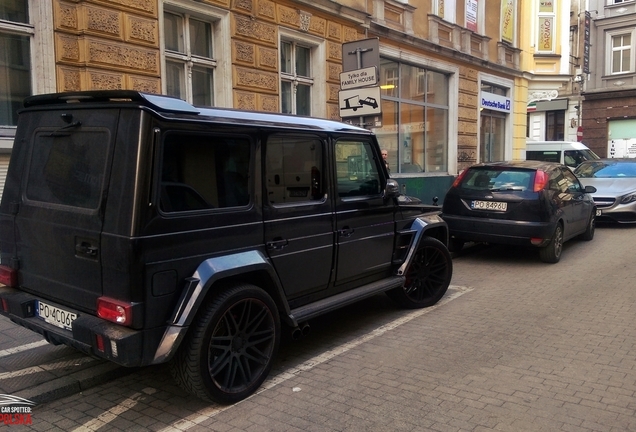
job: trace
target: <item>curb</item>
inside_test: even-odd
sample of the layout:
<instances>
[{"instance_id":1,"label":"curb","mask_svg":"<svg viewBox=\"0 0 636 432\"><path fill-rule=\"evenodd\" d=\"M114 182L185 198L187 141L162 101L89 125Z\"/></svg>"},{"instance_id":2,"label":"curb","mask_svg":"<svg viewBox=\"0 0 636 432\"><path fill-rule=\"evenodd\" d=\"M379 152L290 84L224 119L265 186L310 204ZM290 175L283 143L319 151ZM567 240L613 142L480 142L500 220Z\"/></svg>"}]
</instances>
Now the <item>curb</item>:
<instances>
[{"instance_id":1,"label":"curb","mask_svg":"<svg viewBox=\"0 0 636 432\"><path fill-rule=\"evenodd\" d=\"M121 377L138 370L138 368L126 368L110 362L103 362L103 363L70 374L17 392L16 395L27 399L38 404L46 403L84 391L90 388L116 378Z\"/></svg>"}]
</instances>

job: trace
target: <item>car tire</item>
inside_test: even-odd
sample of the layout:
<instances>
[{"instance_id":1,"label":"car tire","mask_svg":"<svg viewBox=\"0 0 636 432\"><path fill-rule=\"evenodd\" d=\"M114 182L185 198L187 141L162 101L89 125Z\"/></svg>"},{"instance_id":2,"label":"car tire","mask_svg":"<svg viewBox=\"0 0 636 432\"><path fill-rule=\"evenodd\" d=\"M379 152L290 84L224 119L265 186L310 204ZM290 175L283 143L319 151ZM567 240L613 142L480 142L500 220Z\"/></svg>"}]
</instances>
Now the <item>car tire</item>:
<instances>
[{"instance_id":1,"label":"car tire","mask_svg":"<svg viewBox=\"0 0 636 432\"><path fill-rule=\"evenodd\" d=\"M187 391L202 399L225 404L237 402L251 395L267 377L280 341L280 320L276 305L269 295L260 288L249 284L242 284L229 287L204 303L190 327L189 331L171 363L171 372L177 383Z\"/></svg>"},{"instance_id":2,"label":"car tire","mask_svg":"<svg viewBox=\"0 0 636 432\"><path fill-rule=\"evenodd\" d=\"M586 241L590 241L593 240L595 232L595 214L593 209L592 212L590 216L590 218L587 224L586 231L582 234L581 235L581 239Z\"/></svg>"},{"instance_id":3,"label":"car tire","mask_svg":"<svg viewBox=\"0 0 636 432\"><path fill-rule=\"evenodd\" d=\"M452 259L450 253L445 245L437 239L426 237L421 240L408 268L405 274L405 286L388 291L387 295L399 305L406 308L421 308L431 306L438 302L446 292L450 283L452 275Z\"/></svg>"},{"instance_id":4,"label":"car tire","mask_svg":"<svg viewBox=\"0 0 636 432\"><path fill-rule=\"evenodd\" d=\"M548 263L556 263L560 261L563 245L563 229L562 224L558 223L555 229L555 231L548 245L540 249L540 257L541 261Z\"/></svg>"}]
</instances>

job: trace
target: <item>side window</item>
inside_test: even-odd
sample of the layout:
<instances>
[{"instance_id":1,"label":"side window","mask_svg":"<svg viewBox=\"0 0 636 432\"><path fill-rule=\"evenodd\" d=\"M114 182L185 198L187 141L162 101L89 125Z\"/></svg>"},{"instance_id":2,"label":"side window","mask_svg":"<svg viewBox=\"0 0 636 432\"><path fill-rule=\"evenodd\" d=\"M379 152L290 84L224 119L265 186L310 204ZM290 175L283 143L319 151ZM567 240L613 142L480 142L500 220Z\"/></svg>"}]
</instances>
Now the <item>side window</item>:
<instances>
[{"instance_id":1,"label":"side window","mask_svg":"<svg viewBox=\"0 0 636 432\"><path fill-rule=\"evenodd\" d=\"M574 193L578 192L582 192L582 188L579 181L573 173L568 169L564 169L562 174L564 179L565 179L567 188L569 192Z\"/></svg>"},{"instance_id":2,"label":"side window","mask_svg":"<svg viewBox=\"0 0 636 432\"><path fill-rule=\"evenodd\" d=\"M564 153L564 163L570 167L575 168L581 163L586 160L585 155L581 151L577 150L566 150Z\"/></svg>"},{"instance_id":3,"label":"side window","mask_svg":"<svg viewBox=\"0 0 636 432\"><path fill-rule=\"evenodd\" d=\"M526 151L526 160L535 160L542 161L555 162L560 163L560 159L561 153L560 151Z\"/></svg>"},{"instance_id":4,"label":"side window","mask_svg":"<svg viewBox=\"0 0 636 432\"><path fill-rule=\"evenodd\" d=\"M278 204L312 202L324 200L325 194L323 159L323 143L318 137L286 135L271 135L267 140L265 172L267 200L272 204Z\"/></svg>"},{"instance_id":5,"label":"side window","mask_svg":"<svg viewBox=\"0 0 636 432\"><path fill-rule=\"evenodd\" d=\"M370 195L376 195L381 193L381 187L380 176L378 170L377 158L370 143L365 141L359 141L339 140L335 146L338 195L342 197Z\"/></svg>"},{"instance_id":6,"label":"side window","mask_svg":"<svg viewBox=\"0 0 636 432\"><path fill-rule=\"evenodd\" d=\"M177 133L170 133L165 136L161 157L160 208L165 212L179 212L240 206L246 206L250 201L249 185L250 153L250 142L247 138L212 135L201 135Z\"/></svg>"}]
</instances>

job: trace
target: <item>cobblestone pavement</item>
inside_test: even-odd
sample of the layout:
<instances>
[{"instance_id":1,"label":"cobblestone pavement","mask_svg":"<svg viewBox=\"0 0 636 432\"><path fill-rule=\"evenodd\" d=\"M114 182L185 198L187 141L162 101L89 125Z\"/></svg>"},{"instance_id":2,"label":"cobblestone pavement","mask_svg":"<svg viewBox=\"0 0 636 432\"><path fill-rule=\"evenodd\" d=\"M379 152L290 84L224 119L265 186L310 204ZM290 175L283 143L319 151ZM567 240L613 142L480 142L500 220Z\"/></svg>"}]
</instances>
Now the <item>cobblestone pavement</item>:
<instances>
[{"instance_id":1,"label":"cobblestone pavement","mask_svg":"<svg viewBox=\"0 0 636 432\"><path fill-rule=\"evenodd\" d=\"M477 245L455 256L453 286L440 304L426 310L399 310L381 295L312 321L312 334L300 341L284 340L272 376L257 394L233 406L210 405L187 395L174 385L165 366L149 367L70 396L33 407L32 426L14 430L143 431L608 431L636 431L636 297L633 248L636 243L636 227L600 227L592 243L575 240L566 243L560 264L541 264L535 251Z\"/></svg>"}]
</instances>

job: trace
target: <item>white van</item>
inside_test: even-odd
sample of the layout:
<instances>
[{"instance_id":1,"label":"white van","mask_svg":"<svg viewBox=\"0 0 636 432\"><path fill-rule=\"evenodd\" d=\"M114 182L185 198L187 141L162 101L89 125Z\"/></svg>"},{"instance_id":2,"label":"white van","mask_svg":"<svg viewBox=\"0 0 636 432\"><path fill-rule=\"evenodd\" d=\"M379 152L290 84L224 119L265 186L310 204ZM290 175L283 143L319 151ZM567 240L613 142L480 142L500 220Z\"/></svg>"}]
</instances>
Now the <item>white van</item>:
<instances>
[{"instance_id":1,"label":"white van","mask_svg":"<svg viewBox=\"0 0 636 432\"><path fill-rule=\"evenodd\" d=\"M534 160L556 162L563 164L573 169L584 161L592 159L599 159L599 156L582 143L569 141L529 141L526 142L526 160Z\"/></svg>"}]
</instances>

